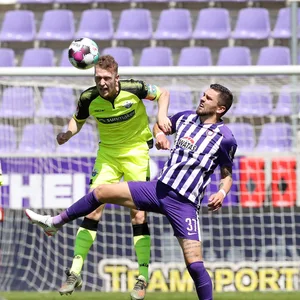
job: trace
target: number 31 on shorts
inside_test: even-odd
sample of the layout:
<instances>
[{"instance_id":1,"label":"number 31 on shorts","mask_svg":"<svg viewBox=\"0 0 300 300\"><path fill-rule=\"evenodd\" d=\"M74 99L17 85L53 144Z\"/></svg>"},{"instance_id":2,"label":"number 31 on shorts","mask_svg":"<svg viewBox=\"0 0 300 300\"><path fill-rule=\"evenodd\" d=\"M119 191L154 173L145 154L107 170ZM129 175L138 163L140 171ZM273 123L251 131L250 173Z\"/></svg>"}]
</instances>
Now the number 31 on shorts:
<instances>
[{"instance_id":1,"label":"number 31 on shorts","mask_svg":"<svg viewBox=\"0 0 300 300\"><path fill-rule=\"evenodd\" d=\"M186 218L185 221L187 224L187 228L186 226L188 233L188 235L193 235L198 233L198 223L197 219L193 218Z\"/></svg>"}]
</instances>

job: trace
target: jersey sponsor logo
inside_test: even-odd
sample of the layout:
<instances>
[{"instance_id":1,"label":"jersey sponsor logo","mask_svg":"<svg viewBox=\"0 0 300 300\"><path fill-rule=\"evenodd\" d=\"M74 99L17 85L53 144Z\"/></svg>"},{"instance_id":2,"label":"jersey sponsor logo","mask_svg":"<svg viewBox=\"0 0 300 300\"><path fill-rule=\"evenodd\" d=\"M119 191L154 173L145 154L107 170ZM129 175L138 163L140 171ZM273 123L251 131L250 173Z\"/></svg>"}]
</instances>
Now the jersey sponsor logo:
<instances>
[{"instance_id":1,"label":"jersey sponsor logo","mask_svg":"<svg viewBox=\"0 0 300 300\"><path fill-rule=\"evenodd\" d=\"M105 118L97 118L98 121L104 124L108 124L121 122L126 121L132 118L135 114L135 110L134 110L130 112L120 116Z\"/></svg>"},{"instance_id":2,"label":"jersey sponsor logo","mask_svg":"<svg viewBox=\"0 0 300 300\"><path fill-rule=\"evenodd\" d=\"M122 105L126 108L129 108L134 104L130 101L126 101L124 105Z\"/></svg>"},{"instance_id":3,"label":"jersey sponsor logo","mask_svg":"<svg viewBox=\"0 0 300 300\"><path fill-rule=\"evenodd\" d=\"M195 143L194 140L190 137L182 137L184 138L180 138L178 142L177 143L177 144L179 147L187 149L192 151L196 151L197 147L197 146L193 144Z\"/></svg>"},{"instance_id":4,"label":"jersey sponsor logo","mask_svg":"<svg viewBox=\"0 0 300 300\"><path fill-rule=\"evenodd\" d=\"M104 112L106 110L102 109L95 109L94 112Z\"/></svg>"}]
</instances>

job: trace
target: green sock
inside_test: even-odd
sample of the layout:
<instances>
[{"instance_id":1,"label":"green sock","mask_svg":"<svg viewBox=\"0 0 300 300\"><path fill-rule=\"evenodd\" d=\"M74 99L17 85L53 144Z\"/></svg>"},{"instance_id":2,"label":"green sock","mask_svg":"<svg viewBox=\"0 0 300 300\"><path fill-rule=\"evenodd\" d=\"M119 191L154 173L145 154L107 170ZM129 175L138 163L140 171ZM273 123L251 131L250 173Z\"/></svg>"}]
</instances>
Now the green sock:
<instances>
[{"instance_id":1,"label":"green sock","mask_svg":"<svg viewBox=\"0 0 300 300\"><path fill-rule=\"evenodd\" d=\"M78 228L77 234L75 243L74 256L72 264L70 271L73 272L78 275L80 274L83 266L83 264L92 245L96 237L96 235L97 231L88 229L81 227Z\"/></svg>"},{"instance_id":2,"label":"green sock","mask_svg":"<svg viewBox=\"0 0 300 300\"><path fill-rule=\"evenodd\" d=\"M139 275L143 275L146 279L147 283L149 278L148 272L148 268L150 260L150 254L151 240L149 231L147 223L143 224L133 225L134 241L134 245L139 266Z\"/></svg>"}]
</instances>

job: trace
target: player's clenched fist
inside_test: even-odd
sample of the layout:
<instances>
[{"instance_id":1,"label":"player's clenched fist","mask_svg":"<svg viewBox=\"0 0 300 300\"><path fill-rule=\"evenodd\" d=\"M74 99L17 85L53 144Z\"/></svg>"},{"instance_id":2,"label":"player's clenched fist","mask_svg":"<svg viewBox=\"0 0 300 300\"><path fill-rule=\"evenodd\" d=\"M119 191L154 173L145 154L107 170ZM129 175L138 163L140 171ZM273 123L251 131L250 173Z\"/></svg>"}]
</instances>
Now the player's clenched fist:
<instances>
[{"instance_id":1,"label":"player's clenched fist","mask_svg":"<svg viewBox=\"0 0 300 300\"><path fill-rule=\"evenodd\" d=\"M156 136L156 140L155 145L158 150L169 150L170 148L170 141L168 140L163 132L159 132Z\"/></svg>"},{"instance_id":2,"label":"player's clenched fist","mask_svg":"<svg viewBox=\"0 0 300 300\"><path fill-rule=\"evenodd\" d=\"M71 131L66 131L68 132L63 133L65 132L62 132L58 134L56 139L57 139L58 144L61 145L67 142L72 136L72 135Z\"/></svg>"}]
</instances>

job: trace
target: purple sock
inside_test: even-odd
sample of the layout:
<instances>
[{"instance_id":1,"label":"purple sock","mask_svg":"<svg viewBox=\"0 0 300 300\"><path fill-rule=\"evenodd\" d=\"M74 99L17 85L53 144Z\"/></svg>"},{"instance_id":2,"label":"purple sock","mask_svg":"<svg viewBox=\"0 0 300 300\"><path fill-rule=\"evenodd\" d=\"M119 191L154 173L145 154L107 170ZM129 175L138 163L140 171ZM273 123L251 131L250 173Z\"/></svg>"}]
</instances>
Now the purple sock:
<instances>
[{"instance_id":1,"label":"purple sock","mask_svg":"<svg viewBox=\"0 0 300 300\"><path fill-rule=\"evenodd\" d=\"M85 216L90 213L92 212L101 205L104 203L99 202L96 197L95 197L93 192L91 192L86 195L80 199L64 211L58 215L54 217L52 221L54 226L56 227L60 227L69 222L80 217Z\"/></svg>"},{"instance_id":2,"label":"purple sock","mask_svg":"<svg viewBox=\"0 0 300 300\"><path fill-rule=\"evenodd\" d=\"M199 300L213 300L212 282L210 277L204 266L203 262L201 261L200 261L192 263L187 268L195 284L196 289L198 297Z\"/></svg>"}]
</instances>

